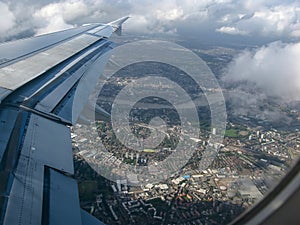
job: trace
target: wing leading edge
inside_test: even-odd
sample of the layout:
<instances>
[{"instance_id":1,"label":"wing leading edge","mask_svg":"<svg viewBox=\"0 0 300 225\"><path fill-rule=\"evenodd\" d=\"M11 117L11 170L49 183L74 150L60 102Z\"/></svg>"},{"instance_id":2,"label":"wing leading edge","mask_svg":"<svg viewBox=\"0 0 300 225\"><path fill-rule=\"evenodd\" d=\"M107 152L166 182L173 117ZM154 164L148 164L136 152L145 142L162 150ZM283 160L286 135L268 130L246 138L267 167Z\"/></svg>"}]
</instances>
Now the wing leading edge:
<instances>
[{"instance_id":1,"label":"wing leading edge","mask_svg":"<svg viewBox=\"0 0 300 225\"><path fill-rule=\"evenodd\" d=\"M72 146L69 125L74 124L83 108L94 83L103 70L110 56L110 51L113 47L113 43L107 39L115 32L120 33L122 24L129 18L125 17L108 24L92 24L77 28L36 37L7 43L0 45L0 175L0 224L6 225L23 224L29 225L34 224L73 224L103 224L80 209L77 184L72 177L74 173L72 154ZM82 79L91 79L91 83L80 101L76 101L75 112L74 114L73 98L76 88Z\"/></svg>"}]
</instances>

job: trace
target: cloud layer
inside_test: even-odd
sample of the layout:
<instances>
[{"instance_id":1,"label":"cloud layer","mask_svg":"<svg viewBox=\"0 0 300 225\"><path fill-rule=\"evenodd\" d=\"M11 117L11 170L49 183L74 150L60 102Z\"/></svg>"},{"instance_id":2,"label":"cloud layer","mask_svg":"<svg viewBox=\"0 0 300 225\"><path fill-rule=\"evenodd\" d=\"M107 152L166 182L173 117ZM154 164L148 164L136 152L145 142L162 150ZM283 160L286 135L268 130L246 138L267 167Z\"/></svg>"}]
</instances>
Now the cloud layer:
<instances>
[{"instance_id":1,"label":"cloud layer","mask_svg":"<svg viewBox=\"0 0 300 225\"><path fill-rule=\"evenodd\" d=\"M9 0L4 0L0 2L0 20L0 39L3 40L18 36L20 34L24 36L29 35L50 32L90 22L109 21L125 15L130 15L134 18L129 20L125 28L130 32L151 33L170 33L182 35L188 34L203 35L210 34L219 35L223 35L259 37L271 37L274 39L300 39L300 2L296 0L288 0L284 1L274 0L261 0L257 1L247 0L204 0L200 1L194 0L163 0L159 1L147 0L118 0L113 1L105 0L66 0L58 1L44 0L40 1L34 0L15 1Z\"/></svg>"}]
</instances>

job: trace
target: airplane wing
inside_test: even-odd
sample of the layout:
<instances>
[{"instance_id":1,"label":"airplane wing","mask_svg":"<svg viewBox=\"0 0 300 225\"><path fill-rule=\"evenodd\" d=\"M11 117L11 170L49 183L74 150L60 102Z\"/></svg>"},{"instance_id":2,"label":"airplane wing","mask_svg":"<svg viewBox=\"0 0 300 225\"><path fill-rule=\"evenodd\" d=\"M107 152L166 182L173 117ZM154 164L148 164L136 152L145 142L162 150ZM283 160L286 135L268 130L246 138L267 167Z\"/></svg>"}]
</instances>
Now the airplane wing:
<instances>
[{"instance_id":1,"label":"airplane wing","mask_svg":"<svg viewBox=\"0 0 300 225\"><path fill-rule=\"evenodd\" d=\"M91 24L76 28L26 39L9 42L0 45L0 194L0 224L7 225L35 225L39 224L60 225L103 224L90 215L80 209L77 183L72 177L74 172L70 131L70 126L75 123L80 112L83 108L94 82L101 73L110 56L110 51L113 47L113 43L107 39L115 32L120 33L122 23L129 18L125 17L108 24ZM85 95L73 107L75 90L82 79L91 80Z\"/></svg>"}]
</instances>

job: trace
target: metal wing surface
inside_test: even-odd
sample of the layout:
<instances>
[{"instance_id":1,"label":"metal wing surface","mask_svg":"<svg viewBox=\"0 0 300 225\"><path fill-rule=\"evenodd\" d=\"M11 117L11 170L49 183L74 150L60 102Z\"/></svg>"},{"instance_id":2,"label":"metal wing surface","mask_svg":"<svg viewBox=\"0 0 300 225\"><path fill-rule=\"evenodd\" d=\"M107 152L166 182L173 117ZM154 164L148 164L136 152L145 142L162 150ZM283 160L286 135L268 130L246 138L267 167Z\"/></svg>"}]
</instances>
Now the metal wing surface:
<instances>
[{"instance_id":1,"label":"metal wing surface","mask_svg":"<svg viewBox=\"0 0 300 225\"><path fill-rule=\"evenodd\" d=\"M94 83L101 74L110 56L110 51L113 47L113 43L107 39L115 32L120 33L122 23L129 18L125 17L108 24L92 24L59 32L6 43L0 45L0 224L7 225L35 225L39 224L60 225L103 224L80 209L77 182L71 177L74 173L70 127L76 120L85 103ZM73 99L76 88L82 79L91 80L84 95L80 101L73 105Z\"/></svg>"}]
</instances>

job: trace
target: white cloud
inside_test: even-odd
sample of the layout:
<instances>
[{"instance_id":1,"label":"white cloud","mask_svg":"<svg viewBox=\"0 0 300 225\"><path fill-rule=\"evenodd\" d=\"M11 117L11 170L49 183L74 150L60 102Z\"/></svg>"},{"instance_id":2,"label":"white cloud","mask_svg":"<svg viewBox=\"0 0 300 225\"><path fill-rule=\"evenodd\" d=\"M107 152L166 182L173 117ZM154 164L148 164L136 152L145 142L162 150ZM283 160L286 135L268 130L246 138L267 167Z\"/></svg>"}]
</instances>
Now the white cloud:
<instances>
[{"instance_id":1,"label":"white cloud","mask_svg":"<svg viewBox=\"0 0 300 225\"><path fill-rule=\"evenodd\" d=\"M5 33L15 25L15 17L13 13L11 12L6 4L2 2L0 2L0 33L5 35Z\"/></svg>"},{"instance_id":2,"label":"white cloud","mask_svg":"<svg viewBox=\"0 0 300 225\"><path fill-rule=\"evenodd\" d=\"M126 30L128 30L130 32L140 32L144 33L148 32L148 27L147 29L148 23L147 18L145 16L139 15L131 15L133 19L131 21L129 20L126 25Z\"/></svg>"},{"instance_id":3,"label":"white cloud","mask_svg":"<svg viewBox=\"0 0 300 225\"><path fill-rule=\"evenodd\" d=\"M231 35L247 35L254 38L269 37L274 40L295 38L300 39L300 2L296 0L288 0L284 1L278 0L205 0L163 0L159 1L147 0L117 0L113 1L109 0L64 0L58 1L52 0L42 0L44 1L30 0L18 1L2 0L9 3L10 10L6 7L1 7L2 12L1 15L9 15L5 21L9 21L1 26L9 31L12 35L16 35L30 29L40 33L49 32L91 22L106 22L127 15L131 15L134 17L126 23L126 29L142 33L176 33L183 36L187 33L201 36L224 33ZM0 30L0 38L7 35L5 32ZM14 21L18 25L13 25Z\"/></svg>"},{"instance_id":4,"label":"white cloud","mask_svg":"<svg viewBox=\"0 0 300 225\"><path fill-rule=\"evenodd\" d=\"M241 82L245 81L253 84L261 91L267 95L283 98L288 101L296 100L300 100L300 69L299 65L300 59L300 42L298 43L285 44L281 42L275 42L265 46L264 46L254 51L246 51L241 54L232 61L224 78L225 81L230 83L237 82Z\"/></svg>"},{"instance_id":5,"label":"white cloud","mask_svg":"<svg viewBox=\"0 0 300 225\"><path fill-rule=\"evenodd\" d=\"M174 20L178 19L183 16L183 10L180 8L172 8L174 9L170 9L166 11L164 10L157 10L156 13L156 17L157 19L166 20Z\"/></svg>"},{"instance_id":6,"label":"white cloud","mask_svg":"<svg viewBox=\"0 0 300 225\"><path fill-rule=\"evenodd\" d=\"M294 29L298 28L294 25L298 24L300 24L299 18L300 20L300 7L295 5L285 6L280 5L280 6L271 7L271 8L260 11L255 12L254 16L248 21L247 21L245 25L252 23L256 24L258 23L262 25L260 32L264 35L270 35L274 34L279 36L282 35L286 34L286 35L290 36L293 31L294 33L293 27Z\"/></svg>"},{"instance_id":7,"label":"white cloud","mask_svg":"<svg viewBox=\"0 0 300 225\"><path fill-rule=\"evenodd\" d=\"M234 35L246 35L249 34L245 31L242 31L235 27L232 27L224 26L215 30L217 31L217 32L229 34Z\"/></svg>"},{"instance_id":8,"label":"white cloud","mask_svg":"<svg viewBox=\"0 0 300 225\"><path fill-rule=\"evenodd\" d=\"M38 29L37 30L37 34L42 34L57 31L74 27L74 25L70 24L69 21L74 21L77 19L88 15L89 11L84 1L80 0L69 0L57 3L53 3L45 6L35 12L34 17L37 20L42 20L47 25Z\"/></svg>"},{"instance_id":9,"label":"white cloud","mask_svg":"<svg viewBox=\"0 0 300 225\"><path fill-rule=\"evenodd\" d=\"M65 21L73 21L79 19L79 18L88 16L90 11L88 8L88 4L82 0L72 0L66 2L61 5L62 7L62 14Z\"/></svg>"},{"instance_id":10,"label":"white cloud","mask_svg":"<svg viewBox=\"0 0 300 225\"><path fill-rule=\"evenodd\" d=\"M300 37L300 23L295 24L291 25L292 31L291 32L291 36L294 37Z\"/></svg>"}]
</instances>

